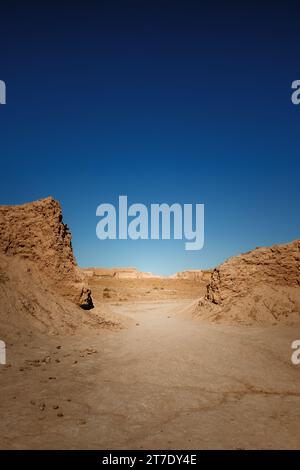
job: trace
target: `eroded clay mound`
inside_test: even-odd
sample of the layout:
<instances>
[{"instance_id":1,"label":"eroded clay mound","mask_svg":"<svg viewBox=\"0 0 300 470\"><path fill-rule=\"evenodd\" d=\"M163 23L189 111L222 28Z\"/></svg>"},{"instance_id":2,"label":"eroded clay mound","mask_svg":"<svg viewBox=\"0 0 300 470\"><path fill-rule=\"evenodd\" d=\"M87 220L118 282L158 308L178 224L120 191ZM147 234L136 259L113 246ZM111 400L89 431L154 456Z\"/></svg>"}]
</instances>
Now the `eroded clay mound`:
<instances>
[{"instance_id":1,"label":"eroded clay mound","mask_svg":"<svg viewBox=\"0 0 300 470\"><path fill-rule=\"evenodd\" d=\"M150 272L142 272L135 268L127 267L129 268L110 268L92 267L87 268L82 268L81 271L89 278L93 277L96 278L124 279L126 280L129 279L159 279L164 277L162 276L156 275Z\"/></svg>"},{"instance_id":2,"label":"eroded clay mound","mask_svg":"<svg viewBox=\"0 0 300 470\"><path fill-rule=\"evenodd\" d=\"M207 270L186 270L184 271L175 273L174 275L170 276L170 278L177 279L181 279L193 281L209 281L211 275L211 271Z\"/></svg>"},{"instance_id":3,"label":"eroded clay mound","mask_svg":"<svg viewBox=\"0 0 300 470\"><path fill-rule=\"evenodd\" d=\"M256 286L263 284L296 287L300 287L300 239L288 244L277 245L267 248L258 248L250 252L231 258L214 270L207 290L207 299L217 304L226 304L236 298L247 295Z\"/></svg>"},{"instance_id":4,"label":"eroded clay mound","mask_svg":"<svg viewBox=\"0 0 300 470\"><path fill-rule=\"evenodd\" d=\"M91 292L85 284L83 275L77 267L71 244L71 235L67 225L63 223L62 211L59 203L49 196L48 198L18 206L0 206L0 252L10 257L15 256L32 261L47 278L48 285L70 300L83 308L88 309L93 307Z\"/></svg>"},{"instance_id":5,"label":"eroded clay mound","mask_svg":"<svg viewBox=\"0 0 300 470\"><path fill-rule=\"evenodd\" d=\"M88 315L83 312L81 308L51 289L48 284L48 279L38 268L34 262L20 258L0 254L0 338L17 337L29 332L53 334L72 334L78 327L100 327L122 327L119 319L108 311L107 307L104 309L97 307Z\"/></svg>"},{"instance_id":6,"label":"eroded clay mound","mask_svg":"<svg viewBox=\"0 0 300 470\"><path fill-rule=\"evenodd\" d=\"M206 296L200 300L194 312L196 316L210 321L252 324L275 324L279 323L292 324L300 321L300 240L291 243L273 246L269 248L258 248L250 252L231 258L214 270L207 288Z\"/></svg>"},{"instance_id":7,"label":"eroded clay mound","mask_svg":"<svg viewBox=\"0 0 300 470\"><path fill-rule=\"evenodd\" d=\"M292 325L300 323L300 289L286 286L279 286L263 285L252 288L254 289L244 297L237 299L231 304L221 305L214 304L206 299L202 299L190 309L193 316L203 320L215 323L241 324L248 325L275 325L279 324Z\"/></svg>"}]
</instances>

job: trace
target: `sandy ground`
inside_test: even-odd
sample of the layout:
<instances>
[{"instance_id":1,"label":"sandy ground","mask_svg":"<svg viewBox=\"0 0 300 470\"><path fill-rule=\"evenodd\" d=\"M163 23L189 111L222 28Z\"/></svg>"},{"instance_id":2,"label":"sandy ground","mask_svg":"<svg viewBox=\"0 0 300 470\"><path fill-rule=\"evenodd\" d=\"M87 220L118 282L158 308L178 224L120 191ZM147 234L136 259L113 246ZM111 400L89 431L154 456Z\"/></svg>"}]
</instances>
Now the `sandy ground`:
<instances>
[{"instance_id":1,"label":"sandy ground","mask_svg":"<svg viewBox=\"0 0 300 470\"><path fill-rule=\"evenodd\" d=\"M119 331L96 331L79 336L55 337L45 340L31 337L25 342L24 338L13 341L7 347L9 365L0 367L1 394L0 409L0 448L5 449L148 449L191 449L300 448L300 367L291 364L291 341L300 338L300 330L288 327L253 327L216 325L194 320L180 313L190 305L192 299L152 301L111 302L111 307L117 314L129 316L134 320L133 327Z\"/></svg>"},{"instance_id":2,"label":"sandy ground","mask_svg":"<svg viewBox=\"0 0 300 470\"><path fill-rule=\"evenodd\" d=\"M107 302L111 303L112 301L127 302L137 301L141 300L145 301L159 301L179 299L181 300L186 299L198 298L201 294L205 294L207 282L206 280L195 281L182 279L170 279L166 278L156 279L119 279L101 278L94 277L88 281L92 289L94 299L102 303Z\"/></svg>"}]
</instances>

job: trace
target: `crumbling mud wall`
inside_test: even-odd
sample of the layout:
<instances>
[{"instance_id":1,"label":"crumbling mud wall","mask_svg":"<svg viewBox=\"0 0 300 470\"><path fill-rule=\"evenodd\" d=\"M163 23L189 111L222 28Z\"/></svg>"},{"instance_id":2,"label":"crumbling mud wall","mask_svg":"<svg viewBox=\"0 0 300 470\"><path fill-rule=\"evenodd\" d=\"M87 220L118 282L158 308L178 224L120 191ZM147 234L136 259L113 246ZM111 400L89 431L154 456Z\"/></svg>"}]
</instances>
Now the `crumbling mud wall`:
<instances>
[{"instance_id":1,"label":"crumbling mud wall","mask_svg":"<svg viewBox=\"0 0 300 470\"><path fill-rule=\"evenodd\" d=\"M205 296L199 300L192 313L196 317L209 322L254 325L258 324L267 326L280 324L293 325L300 323L300 241L296 240L288 244L277 245L267 248L258 248L249 252L229 259L212 272Z\"/></svg>"},{"instance_id":2,"label":"crumbling mud wall","mask_svg":"<svg viewBox=\"0 0 300 470\"><path fill-rule=\"evenodd\" d=\"M90 289L85 284L85 279L83 274L77 266L72 248L71 235L67 225L63 221L62 211L59 202L50 197L23 205L11 206L0 206L0 252L9 257L15 256L34 262L37 267L47 278L50 288L56 289L59 293L85 309L91 309L93 305Z\"/></svg>"},{"instance_id":3,"label":"crumbling mud wall","mask_svg":"<svg viewBox=\"0 0 300 470\"><path fill-rule=\"evenodd\" d=\"M207 292L206 299L216 304L226 304L232 302L234 299L244 297L255 287L263 285L298 287L300 286L300 239L287 244L275 245L271 247L263 248L259 248L244 254L229 259L214 270L207 288Z\"/></svg>"}]
</instances>

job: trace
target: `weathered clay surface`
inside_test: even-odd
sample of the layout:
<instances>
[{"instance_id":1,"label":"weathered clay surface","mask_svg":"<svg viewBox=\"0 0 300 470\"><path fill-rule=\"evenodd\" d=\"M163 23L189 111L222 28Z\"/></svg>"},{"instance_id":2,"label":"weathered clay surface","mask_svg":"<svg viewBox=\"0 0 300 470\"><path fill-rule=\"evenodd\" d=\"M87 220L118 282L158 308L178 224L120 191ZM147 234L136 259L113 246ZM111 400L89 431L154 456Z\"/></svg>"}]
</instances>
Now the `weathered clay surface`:
<instances>
[{"instance_id":1,"label":"weathered clay surface","mask_svg":"<svg viewBox=\"0 0 300 470\"><path fill-rule=\"evenodd\" d=\"M47 276L49 287L57 289L59 293L86 309L93 308L91 293L85 284L83 275L77 266L72 248L70 232L67 225L63 223L61 205L51 197L23 205L13 206L0 206L0 252L8 256L17 256L35 263L41 272Z\"/></svg>"},{"instance_id":2,"label":"weathered clay surface","mask_svg":"<svg viewBox=\"0 0 300 470\"><path fill-rule=\"evenodd\" d=\"M196 317L210 322L254 325L299 324L300 318L300 241L296 240L288 244L277 245L267 248L258 248L249 252L229 259L214 270L207 286L206 293L192 309L192 313Z\"/></svg>"}]
</instances>

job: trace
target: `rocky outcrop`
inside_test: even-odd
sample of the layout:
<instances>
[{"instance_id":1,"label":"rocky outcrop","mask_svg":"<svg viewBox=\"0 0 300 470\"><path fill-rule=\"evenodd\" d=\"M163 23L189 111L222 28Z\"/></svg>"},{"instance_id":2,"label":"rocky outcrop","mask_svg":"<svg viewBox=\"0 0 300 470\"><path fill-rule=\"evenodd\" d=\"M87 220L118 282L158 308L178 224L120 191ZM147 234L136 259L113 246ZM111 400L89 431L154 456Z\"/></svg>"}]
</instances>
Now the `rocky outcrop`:
<instances>
[{"instance_id":1,"label":"rocky outcrop","mask_svg":"<svg viewBox=\"0 0 300 470\"><path fill-rule=\"evenodd\" d=\"M154 275L150 272L142 272L134 268L96 268L91 267L87 268L83 268L82 271L86 277L108 278L121 279L148 279L161 278L161 276Z\"/></svg>"},{"instance_id":2,"label":"rocky outcrop","mask_svg":"<svg viewBox=\"0 0 300 470\"><path fill-rule=\"evenodd\" d=\"M47 277L49 287L55 289L61 294L87 310L93 307L91 292L84 282L84 276L78 267L72 250L71 235L67 225L63 223L62 211L59 203L49 196L48 198L22 205L14 206L0 206L0 253L9 257L16 256L34 263L43 275Z\"/></svg>"},{"instance_id":3,"label":"rocky outcrop","mask_svg":"<svg viewBox=\"0 0 300 470\"><path fill-rule=\"evenodd\" d=\"M293 324L300 321L300 241L296 240L288 244L277 245L267 248L258 248L249 252L229 259L214 270L208 283L206 295L199 301L195 312L195 316L214 322L224 322L250 324L262 324L271 325L279 323Z\"/></svg>"},{"instance_id":4,"label":"rocky outcrop","mask_svg":"<svg viewBox=\"0 0 300 470\"><path fill-rule=\"evenodd\" d=\"M159 278L161 277L155 275L150 272L142 272L138 270L135 268L117 268L112 276L117 279L148 279Z\"/></svg>"},{"instance_id":5,"label":"rocky outcrop","mask_svg":"<svg viewBox=\"0 0 300 470\"><path fill-rule=\"evenodd\" d=\"M207 288L207 293L206 298L216 304L225 304L234 300L246 296L255 287L264 284L268 284L281 286L300 287L300 239L287 244L277 245L267 248L259 248L244 254L231 258L214 270Z\"/></svg>"},{"instance_id":6,"label":"rocky outcrop","mask_svg":"<svg viewBox=\"0 0 300 470\"><path fill-rule=\"evenodd\" d=\"M200 281L204 281L207 280L208 282L212 271L206 270L184 270L186 271L178 272L171 276L170 277L170 278L177 279L181 279L195 281L202 280Z\"/></svg>"}]
</instances>

